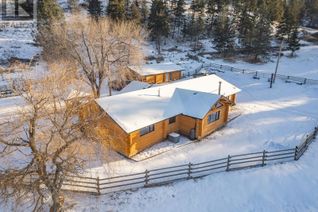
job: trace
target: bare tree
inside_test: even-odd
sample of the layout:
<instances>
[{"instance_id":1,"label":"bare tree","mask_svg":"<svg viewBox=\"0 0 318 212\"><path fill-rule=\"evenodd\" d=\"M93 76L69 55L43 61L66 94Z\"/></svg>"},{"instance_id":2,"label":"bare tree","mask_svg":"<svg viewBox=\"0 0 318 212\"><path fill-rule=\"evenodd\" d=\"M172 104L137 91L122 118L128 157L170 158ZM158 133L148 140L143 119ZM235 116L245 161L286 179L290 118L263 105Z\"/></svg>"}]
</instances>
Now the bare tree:
<instances>
[{"instance_id":1,"label":"bare tree","mask_svg":"<svg viewBox=\"0 0 318 212\"><path fill-rule=\"evenodd\" d=\"M19 202L23 199L34 198L30 201L34 211L42 211L49 202L50 211L58 212L63 210L64 204L64 193L62 190L63 183L67 176L72 175L76 175L83 170L85 159L81 157L84 144L86 149L93 145L87 144L88 139L82 131L82 129L89 125L94 118L90 117L89 119L79 121L78 114L85 101L81 98L75 98L74 93L72 99L68 98L69 91L75 87L70 87L70 70L61 68L66 66L56 66L60 71L54 71L44 78L34 80L22 79L14 85L16 91L24 101L24 105L8 120L0 119L0 158L1 162L0 171L0 195L2 200L6 200L14 198Z\"/></svg>"},{"instance_id":2,"label":"bare tree","mask_svg":"<svg viewBox=\"0 0 318 212\"><path fill-rule=\"evenodd\" d=\"M111 81L125 81L129 76L128 65L139 65L142 61L142 55L141 46L146 34L144 30L138 25L133 22L114 22L105 18L100 18L98 21L80 16L73 16L64 24L55 23L49 33L44 33L40 40L44 47L44 55L46 60L50 60L57 57L65 59L66 57L77 65L79 73L90 87L95 98L100 97L102 87L104 83L108 82L109 92L111 96Z\"/></svg>"}]
</instances>

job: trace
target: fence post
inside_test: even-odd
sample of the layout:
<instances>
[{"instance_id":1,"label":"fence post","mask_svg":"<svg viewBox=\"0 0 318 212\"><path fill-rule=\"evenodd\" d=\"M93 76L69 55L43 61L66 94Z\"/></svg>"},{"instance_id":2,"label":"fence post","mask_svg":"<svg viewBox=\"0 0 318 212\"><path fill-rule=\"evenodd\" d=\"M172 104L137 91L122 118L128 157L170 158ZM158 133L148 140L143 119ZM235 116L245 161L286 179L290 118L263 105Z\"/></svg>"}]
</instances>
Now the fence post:
<instances>
[{"instance_id":1,"label":"fence post","mask_svg":"<svg viewBox=\"0 0 318 212\"><path fill-rule=\"evenodd\" d=\"M192 165L194 164L190 163L188 165L188 177L186 178L191 179L192 178L191 175Z\"/></svg>"},{"instance_id":2,"label":"fence post","mask_svg":"<svg viewBox=\"0 0 318 212\"><path fill-rule=\"evenodd\" d=\"M231 72L233 72L233 67L231 67Z\"/></svg>"},{"instance_id":3,"label":"fence post","mask_svg":"<svg viewBox=\"0 0 318 212\"><path fill-rule=\"evenodd\" d=\"M245 69L243 69L242 71L243 75L245 73Z\"/></svg>"},{"instance_id":4,"label":"fence post","mask_svg":"<svg viewBox=\"0 0 318 212\"><path fill-rule=\"evenodd\" d=\"M270 88L272 88L274 78L274 74L272 72L270 80Z\"/></svg>"},{"instance_id":5,"label":"fence post","mask_svg":"<svg viewBox=\"0 0 318 212\"><path fill-rule=\"evenodd\" d=\"M227 163L226 171L229 171L230 169L230 160L231 156L229 155L228 154Z\"/></svg>"},{"instance_id":6,"label":"fence post","mask_svg":"<svg viewBox=\"0 0 318 212\"><path fill-rule=\"evenodd\" d=\"M145 172L145 183L144 187L147 187L149 182L149 172L147 169Z\"/></svg>"},{"instance_id":7,"label":"fence post","mask_svg":"<svg viewBox=\"0 0 318 212\"><path fill-rule=\"evenodd\" d=\"M306 79L305 77L303 85L304 83L305 85L307 81L307 77Z\"/></svg>"},{"instance_id":8,"label":"fence post","mask_svg":"<svg viewBox=\"0 0 318 212\"><path fill-rule=\"evenodd\" d=\"M296 146L295 149L294 160L298 160L298 146Z\"/></svg>"},{"instance_id":9,"label":"fence post","mask_svg":"<svg viewBox=\"0 0 318 212\"><path fill-rule=\"evenodd\" d=\"M96 178L97 184L97 194L100 195L101 194L100 189L100 181L99 177Z\"/></svg>"},{"instance_id":10,"label":"fence post","mask_svg":"<svg viewBox=\"0 0 318 212\"><path fill-rule=\"evenodd\" d=\"M263 166L267 165L265 164L266 156L266 152L264 149L262 157L262 166Z\"/></svg>"}]
</instances>

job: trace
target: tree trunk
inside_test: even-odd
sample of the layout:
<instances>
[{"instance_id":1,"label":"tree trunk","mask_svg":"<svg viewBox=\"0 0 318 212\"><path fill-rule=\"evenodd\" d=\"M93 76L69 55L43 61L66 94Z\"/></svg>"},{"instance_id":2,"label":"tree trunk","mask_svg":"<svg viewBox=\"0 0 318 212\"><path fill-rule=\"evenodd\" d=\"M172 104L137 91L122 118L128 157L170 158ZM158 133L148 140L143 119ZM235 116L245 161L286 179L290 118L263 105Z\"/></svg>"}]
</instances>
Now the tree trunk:
<instances>
[{"instance_id":1,"label":"tree trunk","mask_svg":"<svg viewBox=\"0 0 318 212\"><path fill-rule=\"evenodd\" d=\"M112 96L112 87L110 82L108 82L109 96Z\"/></svg>"},{"instance_id":2,"label":"tree trunk","mask_svg":"<svg viewBox=\"0 0 318 212\"><path fill-rule=\"evenodd\" d=\"M294 56L295 51L291 51L291 57L295 57Z\"/></svg>"},{"instance_id":3,"label":"tree trunk","mask_svg":"<svg viewBox=\"0 0 318 212\"><path fill-rule=\"evenodd\" d=\"M161 41L159 40L161 40L159 36L157 39L157 47L158 55L162 54L161 53Z\"/></svg>"},{"instance_id":4,"label":"tree trunk","mask_svg":"<svg viewBox=\"0 0 318 212\"><path fill-rule=\"evenodd\" d=\"M62 195L58 194L53 194L52 197L52 202L53 202L51 207L50 208L50 212L60 212L64 210L62 210L64 202L64 197Z\"/></svg>"}]
</instances>

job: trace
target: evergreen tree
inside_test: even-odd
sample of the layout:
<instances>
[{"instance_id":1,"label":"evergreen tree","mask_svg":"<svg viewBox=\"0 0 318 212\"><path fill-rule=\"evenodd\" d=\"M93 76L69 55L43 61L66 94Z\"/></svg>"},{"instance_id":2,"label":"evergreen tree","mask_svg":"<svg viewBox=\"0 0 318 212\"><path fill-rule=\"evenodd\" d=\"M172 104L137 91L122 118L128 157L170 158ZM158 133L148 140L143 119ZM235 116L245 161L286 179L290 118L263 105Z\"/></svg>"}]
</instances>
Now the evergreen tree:
<instances>
[{"instance_id":1,"label":"evergreen tree","mask_svg":"<svg viewBox=\"0 0 318 212\"><path fill-rule=\"evenodd\" d=\"M236 11L238 19L238 27L237 25L238 31L238 38L240 46L244 51L245 52L249 53L253 47L252 43L254 43L255 35L255 25L256 21L255 6L254 8L252 4L248 4L248 0L245 4L243 0L243 3L241 2L238 3Z\"/></svg>"},{"instance_id":2,"label":"evergreen tree","mask_svg":"<svg viewBox=\"0 0 318 212\"><path fill-rule=\"evenodd\" d=\"M147 4L147 0L141 0L140 12L141 14L141 22L142 24L146 24L148 18L149 12Z\"/></svg>"},{"instance_id":3,"label":"evergreen tree","mask_svg":"<svg viewBox=\"0 0 318 212\"><path fill-rule=\"evenodd\" d=\"M230 55L234 53L235 45L235 33L234 22L228 15L228 10L224 8L223 9L223 10L218 16L215 22L214 37L213 41L215 49L224 56L226 56Z\"/></svg>"},{"instance_id":4,"label":"evergreen tree","mask_svg":"<svg viewBox=\"0 0 318 212\"><path fill-rule=\"evenodd\" d=\"M175 17L174 25L177 29L178 31L178 35L180 32L180 28L183 24L185 20L185 7L184 9L185 5L185 1L183 0L177 0L176 6L173 12Z\"/></svg>"},{"instance_id":5,"label":"evergreen tree","mask_svg":"<svg viewBox=\"0 0 318 212\"><path fill-rule=\"evenodd\" d=\"M164 0L153 0L152 2L149 19L148 26L150 33L151 38L155 41L157 50L160 55L161 51L161 43L162 37L168 37L170 28L169 23L168 10L166 4L162 1Z\"/></svg>"},{"instance_id":6,"label":"evergreen tree","mask_svg":"<svg viewBox=\"0 0 318 212\"><path fill-rule=\"evenodd\" d=\"M191 14L191 19L186 28L186 33L190 38L192 40L195 42L195 49L196 49L198 42L199 37L201 36L204 31L205 27L204 20L203 22L204 14L205 2L202 0L193 0L191 4L190 8L192 15Z\"/></svg>"},{"instance_id":7,"label":"evergreen tree","mask_svg":"<svg viewBox=\"0 0 318 212\"><path fill-rule=\"evenodd\" d=\"M287 48L292 51L291 52L291 56L294 56L295 51L299 50L300 48L299 40L298 36L299 36L298 30L301 20L302 9L304 5L302 0L293 0L293 1L287 2L285 4L284 14L282 19L280 23L279 24L278 29L276 35L277 38L281 40L284 39L287 43Z\"/></svg>"},{"instance_id":8,"label":"evergreen tree","mask_svg":"<svg viewBox=\"0 0 318 212\"><path fill-rule=\"evenodd\" d=\"M38 22L37 20L38 26L40 31L41 29L41 27L50 27L53 21L63 20L64 16L63 10L60 7L55 0L39 0L38 3L38 8L37 14Z\"/></svg>"},{"instance_id":9,"label":"evergreen tree","mask_svg":"<svg viewBox=\"0 0 318 212\"><path fill-rule=\"evenodd\" d=\"M289 11L287 5L284 6L284 11L283 16L277 28L276 37L280 40L285 39L283 38L290 34L291 28L291 21L289 15Z\"/></svg>"},{"instance_id":10,"label":"evergreen tree","mask_svg":"<svg viewBox=\"0 0 318 212\"><path fill-rule=\"evenodd\" d=\"M268 3L268 7L271 21L275 21L280 22L283 16L284 12L284 1L282 0L269 0Z\"/></svg>"},{"instance_id":11,"label":"evergreen tree","mask_svg":"<svg viewBox=\"0 0 318 212\"><path fill-rule=\"evenodd\" d=\"M312 26L313 25L313 21L315 17L318 17L318 0L305 0L305 11L306 15L309 19L309 26Z\"/></svg>"},{"instance_id":12,"label":"evergreen tree","mask_svg":"<svg viewBox=\"0 0 318 212\"><path fill-rule=\"evenodd\" d=\"M248 54L254 54L254 61L258 60L260 56L265 58L268 54L270 46L271 34L271 19L270 12L268 8L268 3L265 1L259 0L261 1L248 0L250 1L241 1L238 6L239 16L239 23L238 27L240 47Z\"/></svg>"},{"instance_id":13,"label":"evergreen tree","mask_svg":"<svg viewBox=\"0 0 318 212\"><path fill-rule=\"evenodd\" d=\"M126 16L125 7L125 0L109 0L109 3L107 9L107 15L112 19L117 21L124 20Z\"/></svg>"},{"instance_id":14,"label":"evergreen tree","mask_svg":"<svg viewBox=\"0 0 318 212\"><path fill-rule=\"evenodd\" d=\"M141 15L141 9L139 7L138 1L136 0L133 2L132 3L130 7L130 19L134 21L139 24L141 23L142 16Z\"/></svg>"},{"instance_id":15,"label":"evergreen tree","mask_svg":"<svg viewBox=\"0 0 318 212\"><path fill-rule=\"evenodd\" d=\"M270 12L268 9L268 4L264 1L260 1L255 12L257 18L256 19L255 30L253 34L253 37L251 45L252 49L252 53L254 54L254 60L257 61L260 55L262 58L267 56L269 52L271 45L270 40L271 42L271 21Z\"/></svg>"},{"instance_id":16,"label":"evergreen tree","mask_svg":"<svg viewBox=\"0 0 318 212\"><path fill-rule=\"evenodd\" d=\"M98 0L89 0L88 10L90 15L91 15L91 17L95 19L97 21L102 14L102 10L100 1Z\"/></svg>"},{"instance_id":17,"label":"evergreen tree","mask_svg":"<svg viewBox=\"0 0 318 212\"><path fill-rule=\"evenodd\" d=\"M207 25L207 33L208 35L212 35L212 33L214 22L215 17L217 13L216 4L216 0L207 0L207 7L206 11L207 17L206 21Z\"/></svg>"},{"instance_id":18,"label":"evergreen tree","mask_svg":"<svg viewBox=\"0 0 318 212\"><path fill-rule=\"evenodd\" d=\"M300 49L300 39L298 37L298 28L296 27L295 26L292 30L291 34L288 40L288 45L287 49L291 51L291 57L294 57L295 50L296 51Z\"/></svg>"},{"instance_id":19,"label":"evergreen tree","mask_svg":"<svg viewBox=\"0 0 318 212\"><path fill-rule=\"evenodd\" d=\"M78 0L69 0L67 1L70 9L72 13L76 13L80 11L79 4Z\"/></svg>"},{"instance_id":20,"label":"evergreen tree","mask_svg":"<svg viewBox=\"0 0 318 212\"><path fill-rule=\"evenodd\" d=\"M300 24L301 18L301 12L303 7L303 3L302 0L294 0L289 2L285 1L284 12L283 17L279 24L278 29L276 35L277 38L280 39L286 38L286 40L289 40L289 35L290 37L293 28L298 28Z\"/></svg>"}]
</instances>

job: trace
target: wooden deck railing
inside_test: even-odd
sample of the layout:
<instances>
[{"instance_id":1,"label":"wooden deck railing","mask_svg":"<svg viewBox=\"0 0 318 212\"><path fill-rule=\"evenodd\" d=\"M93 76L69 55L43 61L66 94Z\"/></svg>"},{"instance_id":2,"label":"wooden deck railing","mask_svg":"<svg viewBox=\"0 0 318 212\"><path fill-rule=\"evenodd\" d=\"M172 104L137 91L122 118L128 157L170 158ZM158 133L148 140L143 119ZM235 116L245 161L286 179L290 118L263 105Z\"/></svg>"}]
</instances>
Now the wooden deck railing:
<instances>
[{"instance_id":1,"label":"wooden deck railing","mask_svg":"<svg viewBox=\"0 0 318 212\"><path fill-rule=\"evenodd\" d=\"M65 190L77 192L90 193L98 195L119 191L132 189L136 189L144 187L158 186L182 180L192 179L206 176L217 172L232 171L246 168L261 167L266 165L297 160L301 157L315 139L318 132L318 128L315 128L300 145L294 148L271 151L265 151L236 155L228 155L228 157L218 159L199 163L192 163L149 170L143 172L106 178L95 178L71 176L67 177L64 183L63 189Z\"/></svg>"}]
</instances>

